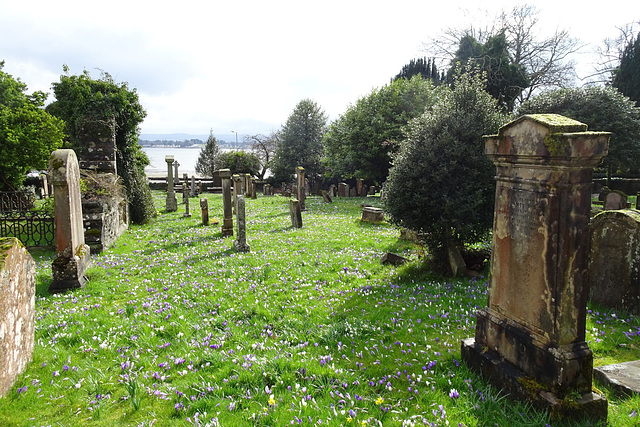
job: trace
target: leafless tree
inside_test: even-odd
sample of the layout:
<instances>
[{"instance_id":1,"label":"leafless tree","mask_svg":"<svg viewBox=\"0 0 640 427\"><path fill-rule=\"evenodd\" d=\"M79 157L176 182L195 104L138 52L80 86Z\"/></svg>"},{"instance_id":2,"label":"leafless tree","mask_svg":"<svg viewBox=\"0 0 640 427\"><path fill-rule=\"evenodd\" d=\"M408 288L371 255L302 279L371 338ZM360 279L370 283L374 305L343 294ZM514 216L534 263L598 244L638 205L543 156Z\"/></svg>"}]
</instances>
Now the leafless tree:
<instances>
[{"instance_id":1,"label":"leafless tree","mask_svg":"<svg viewBox=\"0 0 640 427\"><path fill-rule=\"evenodd\" d=\"M594 73L587 77L590 83L607 83L611 82L613 72L620 64L625 47L629 45L640 30L640 21L636 21L627 24L621 27L617 27L619 31L618 35L614 38L607 38L603 41L602 45L597 48L596 52L599 58L594 70Z\"/></svg>"},{"instance_id":2,"label":"leafless tree","mask_svg":"<svg viewBox=\"0 0 640 427\"><path fill-rule=\"evenodd\" d=\"M279 132L272 132L268 135L258 134L244 137L244 142L249 143L252 151L260 160L261 170L258 177L263 180L267 171L270 167L273 159L278 141L280 137Z\"/></svg>"},{"instance_id":3,"label":"leafless tree","mask_svg":"<svg viewBox=\"0 0 640 427\"><path fill-rule=\"evenodd\" d=\"M461 39L467 35L472 35L479 43L484 43L491 37L503 31L507 37L509 53L513 63L522 65L527 72L531 83L520 95L519 102L525 101L541 89L562 87L571 85L575 78L575 64L569 57L582 48L581 42L569 36L568 30L556 29L552 35L544 37L540 35L539 11L533 6L525 4L516 6L509 11L503 11L493 18L487 13L486 25L482 26L483 19L479 18L476 13L472 18L474 23L465 28L448 28L440 36L425 43L423 47L430 55L440 59L444 64L454 58Z\"/></svg>"}]
</instances>

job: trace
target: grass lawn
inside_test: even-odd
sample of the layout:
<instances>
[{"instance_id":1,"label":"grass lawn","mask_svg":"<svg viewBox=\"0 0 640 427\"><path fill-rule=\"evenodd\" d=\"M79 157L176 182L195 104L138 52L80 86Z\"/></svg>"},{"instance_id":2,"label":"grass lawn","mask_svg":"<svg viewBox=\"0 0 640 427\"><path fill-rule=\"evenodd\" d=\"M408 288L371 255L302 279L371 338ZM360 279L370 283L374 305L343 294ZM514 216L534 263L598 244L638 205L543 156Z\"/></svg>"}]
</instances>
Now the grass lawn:
<instances>
[{"instance_id":1,"label":"grass lawn","mask_svg":"<svg viewBox=\"0 0 640 427\"><path fill-rule=\"evenodd\" d=\"M399 230L386 223L374 225L359 222L362 198L336 199L331 205L314 196L307 199L302 228L292 230L287 199L277 196L246 200L248 253L235 253L232 238L222 238L219 225L201 226L197 198L191 198L192 218L183 218L184 206L174 213L162 212L150 225L132 226L113 248L93 258L85 289L58 295L48 295L53 252L33 252L38 265L36 309L36 344L33 362L0 403L0 426L128 425L133 426L257 426L261 425L402 426L533 426L558 425L524 403L511 401L460 363L460 340L474 335L475 312L486 304L487 278L444 280L420 269L418 246L398 239ZM640 318L590 306L587 335L597 365L640 359ZM610 425L629 426L640 424L640 398L619 398L603 390L609 399ZM415 261L399 268L380 265L379 258L388 250ZM222 196L208 194L210 217L222 215ZM154 192L158 209L164 209L164 193ZM380 204L377 198L367 198L366 203Z\"/></svg>"}]
</instances>

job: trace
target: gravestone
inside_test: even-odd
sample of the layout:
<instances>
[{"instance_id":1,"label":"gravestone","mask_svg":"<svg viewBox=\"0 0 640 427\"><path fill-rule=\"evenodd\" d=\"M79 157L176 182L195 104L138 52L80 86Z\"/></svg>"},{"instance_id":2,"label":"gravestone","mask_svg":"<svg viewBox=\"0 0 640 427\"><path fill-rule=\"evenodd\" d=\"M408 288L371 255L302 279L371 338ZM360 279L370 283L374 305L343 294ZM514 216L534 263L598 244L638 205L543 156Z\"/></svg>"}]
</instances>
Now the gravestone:
<instances>
[{"instance_id":1,"label":"gravestone","mask_svg":"<svg viewBox=\"0 0 640 427\"><path fill-rule=\"evenodd\" d=\"M606 195L604 206L604 210L618 210L626 208L626 197L619 193L620 192L612 191Z\"/></svg>"},{"instance_id":2,"label":"gravestone","mask_svg":"<svg viewBox=\"0 0 640 427\"><path fill-rule=\"evenodd\" d=\"M487 307L477 313L475 337L462 341L462 358L474 370L479 371L495 385L516 397L547 409L553 417L579 417L585 415L601 420L607 418L607 400L592 391L593 355L585 341L586 307L588 295L587 271L592 170L606 154L609 134L601 132L587 132L587 125L552 113L524 116L502 127L497 135L485 137L486 152L497 167L490 284ZM575 396L570 406L561 403L569 396ZM540 386L533 389L525 385L532 382Z\"/></svg>"},{"instance_id":3,"label":"gravestone","mask_svg":"<svg viewBox=\"0 0 640 427\"><path fill-rule=\"evenodd\" d=\"M246 197L250 197L251 193L251 176L249 173L245 173L243 177L244 179L243 183L244 187L244 194Z\"/></svg>"},{"instance_id":4,"label":"gravestone","mask_svg":"<svg viewBox=\"0 0 640 427\"><path fill-rule=\"evenodd\" d=\"M264 184L263 189L263 195L265 196L269 196L270 194L270 184Z\"/></svg>"},{"instance_id":5,"label":"gravestone","mask_svg":"<svg viewBox=\"0 0 640 427\"><path fill-rule=\"evenodd\" d=\"M0 381L0 397L10 390L18 376L23 373L33 356L34 344L35 316L35 275L36 267L33 259L18 239L12 237L8 238L0 238Z\"/></svg>"},{"instance_id":6,"label":"gravestone","mask_svg":"<svg viewBox=\"0 0 640 427\"><path fill-rule=\"evenodd\" d=\"M622 309L636 315L640 315L640 211L627 210L604 211L596 215L592 221L590 228L591 243L589 264L590 296L592 301L607 307L615 309Z\"/></svg>"},{"instance_id":7,"label":"gravestone","mask_svg":"<svg viewBox=\"0 0 640 427\"><path fill-rule=\"evenodd\" d=\"M189 198L189 193L187 185L188 179L187 177L187 179L183 179L183 181L181 185L182 191L182 203L185 204L187 199Z\"/></svg>"},{"instance_id":8,"label":"gravestone","mask_svg":"<svg viewBox=\"0 0 640 427\"><path fill-rule=\"evenodd\" d=\"M361 196L364 188L364 183L361 179L357 178L356 179L356 184L355 188L356 190L356 194L359 196Z\"/></svg>"},{"instance_id":9,"label":"gravestone","mask_svg":"<svg viewBox=\"0 0 640 427\"><path fill-rule=\"evenodd\" d=\"M355 187L354 187L349 190L349 196L347 197L357 197L357 192Z\"/></svg>"},{"instance_id":10,"label":"gravestone","mask_svg":"<svg viewBox=\"0 0 640 427\"><path fill-rule=\"evenodd\" d=\"M298 199L290 199L289 202L290 211L292 226L294 228L302 228L302 217Z\"/></svg>"},{"instance_id":11,"label":"gravestone","mask_svg":"<svg viewBox=\"0 0 640 427\"><path fill-rule=\"evenodd\" d=\"M384 213L383 209L369 206L362 207L362 212L361 221L366 222L375 223L384 222Z\"/></svg>"},{"instance_id":12,"label":"gravestone","mask_svg":"<svg viewBox=\"0 0 640 427\"><path fill-rule=\"evenodd\" d=\"M57 254L52 264L53 279L48 291L54 293L84 287L86 280L84 273L90 262L90 248L85 244L80 187L80 179L78 162L74 151L69 149L63 149L52 152L49 164L49 174L54 190L54 195L56 250Z\"/></svg>"},{"instance_id":13,"label":"gravestone","mask_svg":"<svg viewBox=\"0 0 640 427\"><path fill-rule=\"evenodd\" d=\"M220 174L220 170L215 170L217 171L214 171L212 179L212 186L215 187L222 187L222 180Z\"/></svg>"},{"instance_id":14,"label":"gravestone","mask_svg":"<svg viewBox=\"0 0 640 427\"><path fill-rule=\"evenodd\" d=\"M191 197L195 197L198 195L197 190L196 183L196 179L195 175L192 175L191 182L190 195Z\"/></svg>"},{"instance_id":15,"label":"gravestone","mask_svg":"<svg viewBox=\"0 0 640 427\"><path fill-rule=\"evenodd\" d=\"M256 180L253 178L251 178L251 199L257 199L257 189Z\"/></svg>"},{"instance_id":16,"label":"gravestone","mask_svg":"<svg viewBox=\"0 0 640 427\"><path fill-rule=\"evenodd\" d=\"M229 169L219 169L219 175L221 179L223 206L223 213L222 236L233 236L233 227L231 185L231 173Z\"/></svg>"},{"instance_id":17,"label":"gravestone","mask_svg":"<svg viewBox=\"0 0 640 427\"><path fill-rule=\"evenodd\" d=\"M329 188L328 194L330 198L336 197L336 186L333 184L331 184Z\"/></svg>"},{"instance_id":18,"label":"gravestone","mask_svg":"<svg viewBox=\"0 0 640 427\"><path fill-rule=\"evenodd\" d=\"M44 198L48 197L50 193L47 175L46 173L40 173L40 176L42 188L42 198Z\"/></svg>"},{"instance_id":19,"label":"gravestone","mask_svg":"<svg viewBox=\"0 0 640 427\"><path fill-rule=\"evenodd\" d=\"M173 162L174 172L174 176L173 174L174 180L174 185L178 185L180 184L179 175L178 169L180 165L178 161L177 160Z\"/></svg>"},{"instance_id":20,"label":"gravestone","mask_svg":"<svg viewBox=\"0 0 640 427\"><path fill-rule=\"evenodd\" d=\"M636 197L636 201L635 208L636 210L640 210L640 192L638 192Z\"/></svg>"},{"instance_id":21,"label":"gravestone","mask_svg":"<svg viewBox=\"0 0 640 427\"><path fill-rule=\"evenodd\" d=\"M246 241L246 228L245 205L245 199L243 195L239 195L237 201L236 221L237 223L237 239L235 240L233 245L235 250L239 252L249 252L250 248Z\"/></svg>"},{"instance_id":22,"label":"gravestone","mask_svg":"<svg viewBox=\"0 0 640 427\"><path fill-rule=\"evenodd\" d=\"M349 185L343 182L338 184L338 197L348 197L349 195Z\"/></svg>"},{"instance_id":23,"label":"gravestone","mask_svg":"<svg viewBox=\"0 0 640 427\"><path fill-rule=\"evenodd\" d=\"M206 226L209 225L208 204L208 200L205 198L201 198L200 201L201 213L202 221L202 225Z\"/></svg>"},{"instance_id":24,"label":"gravestone","mask_svg":"<svg viewBox=\"0 0 640 427\"><path fill-rule=\"evenodd\" d=\"M189 211L190 206L189 205L189 190L187 186L188 179L184 181L182 185L183 187L183 196L185 203L185 211L183 215L183 217L191 217L191 215Z\"/></svg>"},{"instance_id":25,"label":"gravestone","mask_svg":"<svg viewBox=\"0 0 640 427\"><path fill-rule=\"evenodd\" d=\"M173 171L174 155L166 155L165 160L167 163L167 191L165 209L166 212L173 212L177 211L177 197L175 193L174 186Z\"/></svg>"},{"instance_id":26,"label":"gravestone","mask_svg":"<svg viewBox=\"0 0 640 427\"><path fill-rule=\"evenodd\" d=\"M238 196L242 195L243 194L243 190L242 186L243 178L242 176L238 174L234 174L232 177L233 183L233 195L234 193L233 200L234 198L233 211L234 213L237 212L237 204Z\"/></svg>"},{"instance_id":27,"label":"gravestone","mask_svg":"<svg viewBox=\"0 0 640 427\"><path fill-rule=\"evenodd\" d=\"M328 191L322 190L322 192L321 192L324 202L328 203L332 203L332 199L327 192Z\"/></svg>"}]
</instances>

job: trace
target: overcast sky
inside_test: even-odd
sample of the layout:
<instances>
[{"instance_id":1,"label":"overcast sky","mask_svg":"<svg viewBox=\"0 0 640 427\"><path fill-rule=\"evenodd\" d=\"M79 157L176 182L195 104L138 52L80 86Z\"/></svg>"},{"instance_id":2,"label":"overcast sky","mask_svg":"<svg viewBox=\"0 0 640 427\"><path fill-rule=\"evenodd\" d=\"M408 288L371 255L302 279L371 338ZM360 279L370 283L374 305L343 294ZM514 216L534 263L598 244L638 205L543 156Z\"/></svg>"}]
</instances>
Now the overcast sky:
<instances>
[{"instance_id":1,"label":"overcast sky","mask_svg":"<svg viewBox=\"0 0 640 427\"><path fill-rule=\"evenodd\" d=\"M487 11L510 10L515 3L511 1L444 0L439 2L408 0L381 1L363 0L325 0L312 2L297 0L228 0L153 2L111 0L106 2L5 0L0 5L0 60L5 60L4 71L24 81L31 90L50 92L51 83L59 80L63 64L69 65L71 74L80 74L86 69L97 79L101 69L111 74L117 82L128 82L130 88L136 88L148 115L141 127L143 133L176 133L207 134L211 128L216 135L236 131L241 134L267 133L280 127L300 100L310 98L317 102L333 121L359 98L384 85L410 60L424 55L423 44L447 27L465 28L471 19L477 23ZM576 57L583 75L592 70L589 53L607 37L615 37L619 31L615 28L640 19L640 2L633 0L599 4L596 8L577 1L538 0L528 2L540 9L541 29L565 28L587 45L582 54Z\"/></svg>"}]
</instances>

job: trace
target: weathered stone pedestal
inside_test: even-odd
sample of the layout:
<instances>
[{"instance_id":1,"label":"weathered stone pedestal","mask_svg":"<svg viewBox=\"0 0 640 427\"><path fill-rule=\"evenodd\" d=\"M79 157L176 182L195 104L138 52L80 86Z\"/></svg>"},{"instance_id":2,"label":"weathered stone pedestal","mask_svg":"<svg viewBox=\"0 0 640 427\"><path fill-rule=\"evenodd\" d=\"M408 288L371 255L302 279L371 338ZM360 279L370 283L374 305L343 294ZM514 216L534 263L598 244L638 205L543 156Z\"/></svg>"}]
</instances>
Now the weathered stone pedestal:
<instances>
[{"instance_id":1,"label":"weathered stone pedestal","mask_svg":"<svg viewBox=\"0 0 640 427\"><path fill-rule=\"evenodd\" d=\"M53 279L48 291L54 293L84 287L86 280L84 273L90 262L90 250L84 239L83 219L80 190L79 169L77 158L73 150L67 149L63 150L57 150L52 153L49 165L49 175L54 188L55 228L57 255L52 264L52 271Z\"/></svg>"},{"instance_id":2,"label":"weathered stone pedestal","mask_svg":"<svg viewBox=\"0 0 640 427\"><path fill-rule=\"evenodd\" d=\"M556 115L533 115L522 117L501 128L498 135L486 137L486 152L497 167L497 180L490 282L488 306L478 313L475 338L462 341L462 357L467 364L516 397L533 402L550 410L554 417L579 417L587 415L595 419L607 419L607 399L592 392L593 356L585 340L586 306L588 295L587 269L589 240L590 191L593 167L606 155L609 133L587 132L587 125Z\"/></svg>"}]
</instances>

